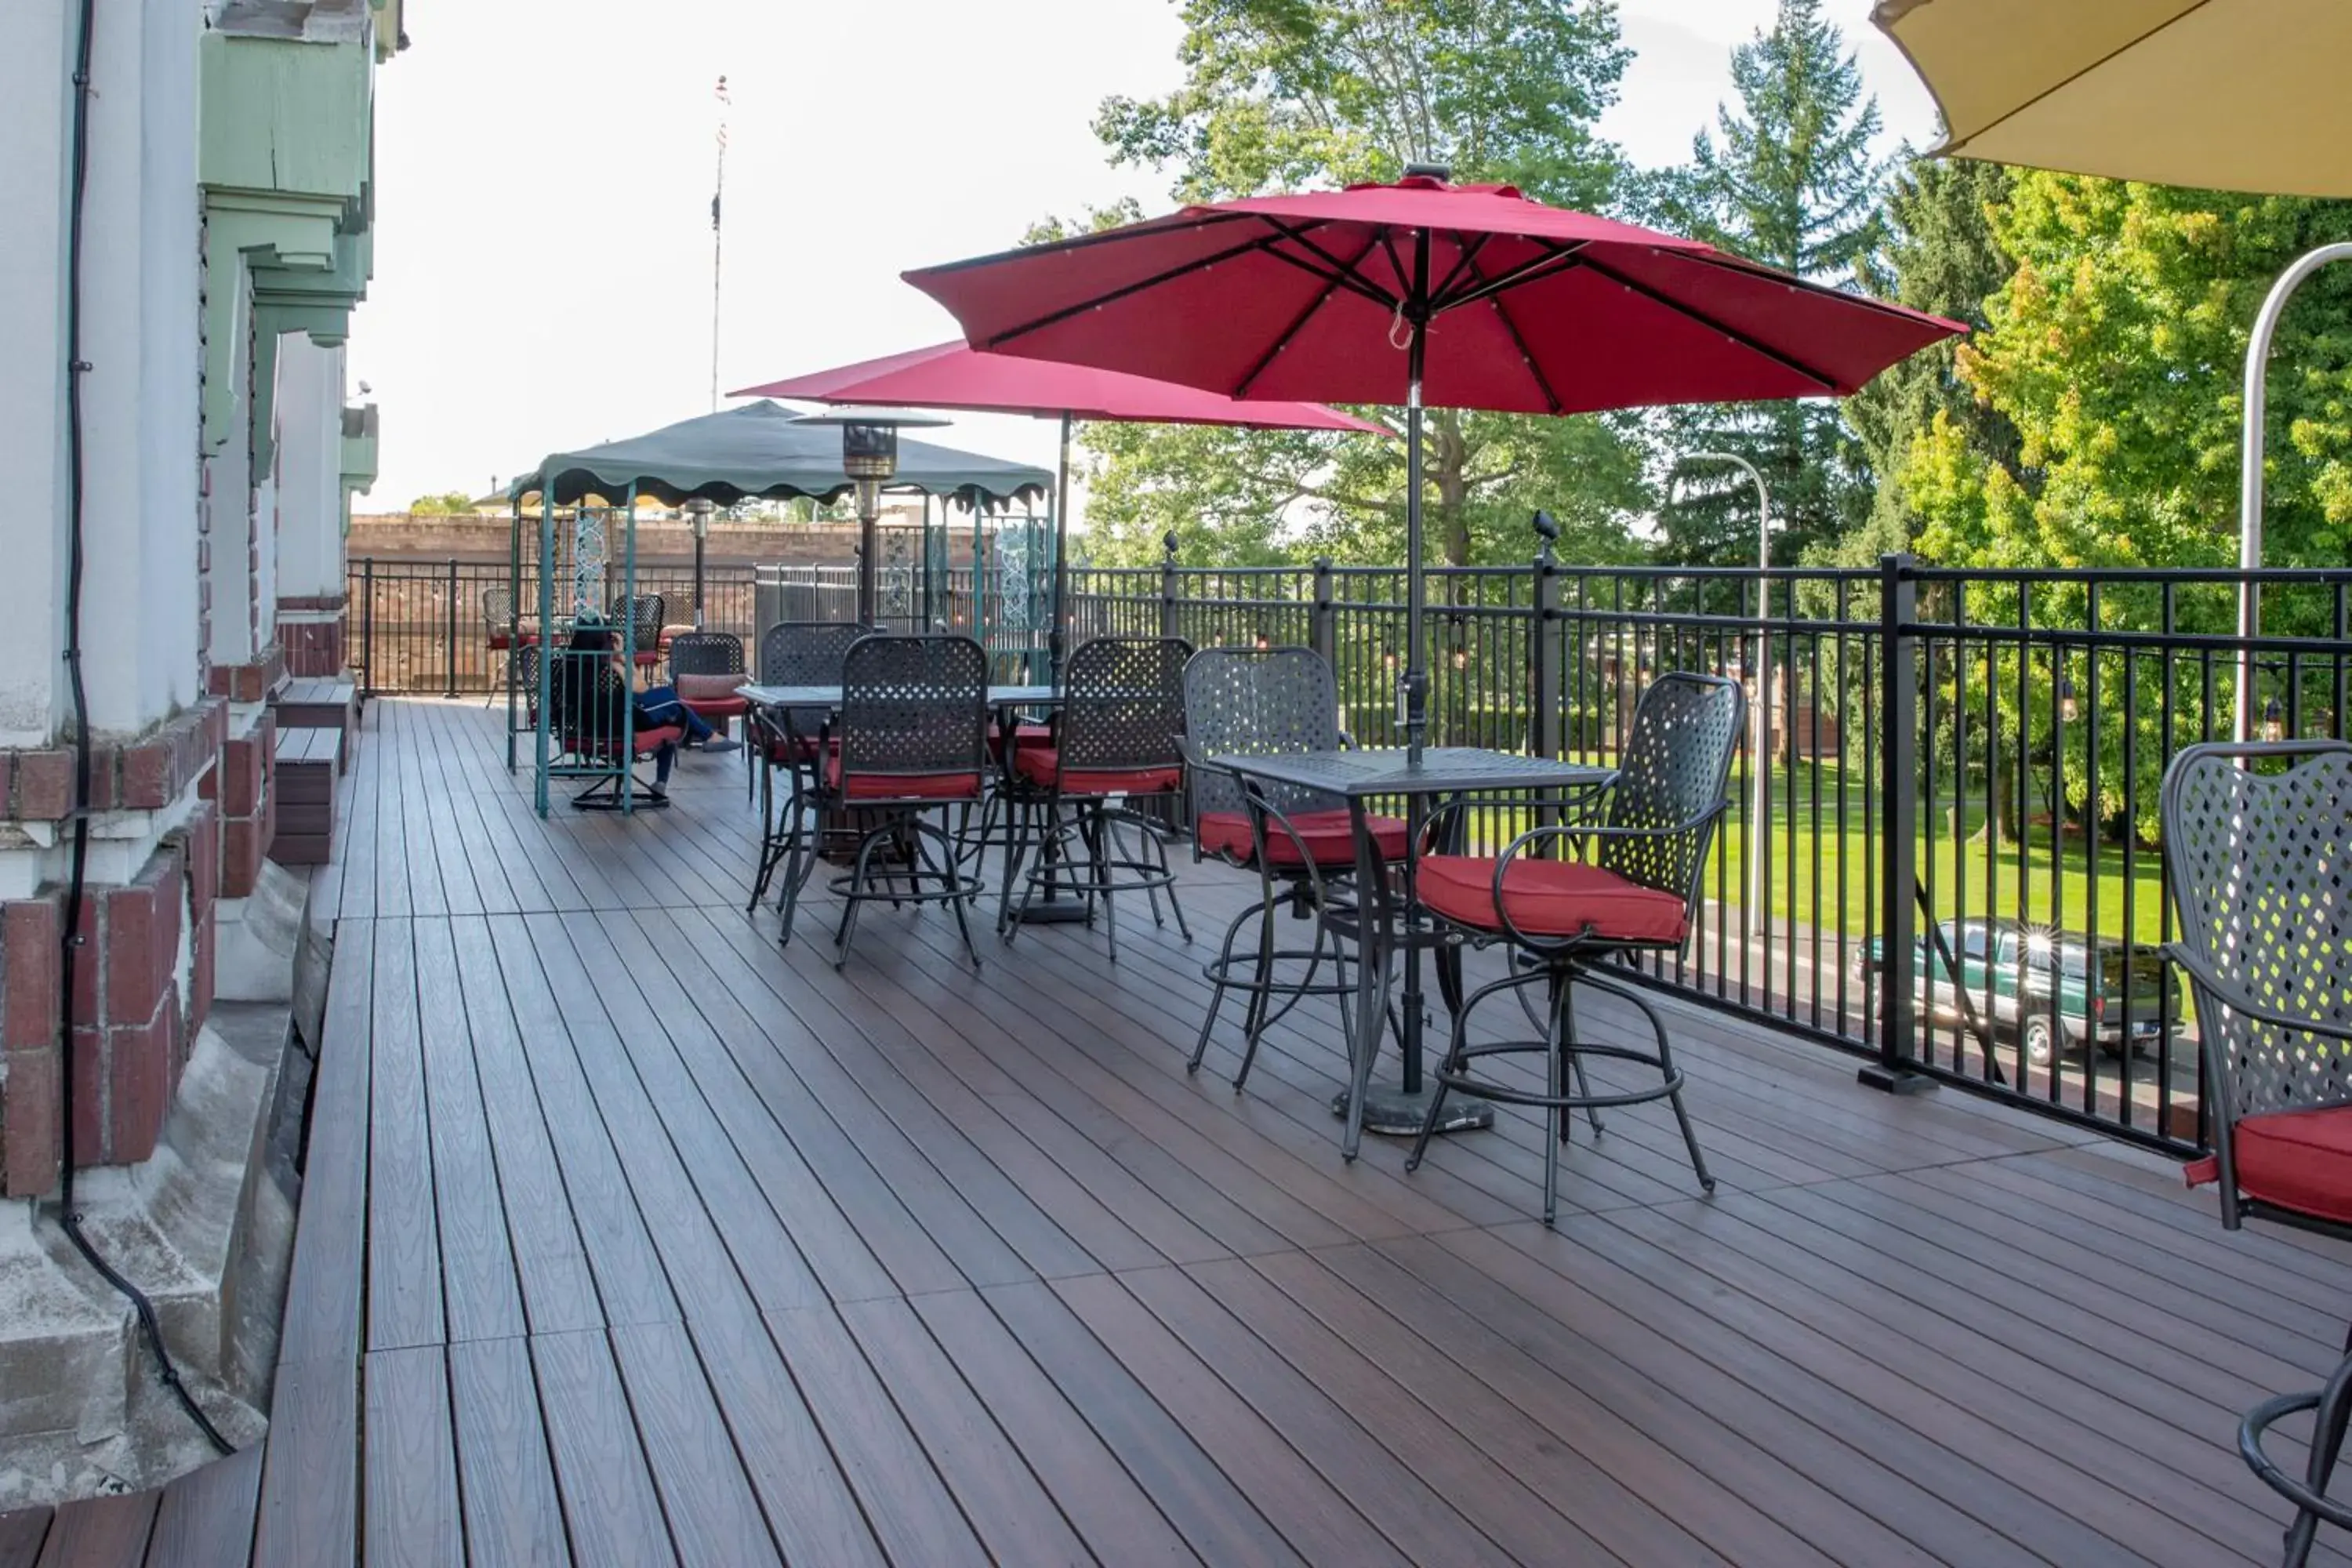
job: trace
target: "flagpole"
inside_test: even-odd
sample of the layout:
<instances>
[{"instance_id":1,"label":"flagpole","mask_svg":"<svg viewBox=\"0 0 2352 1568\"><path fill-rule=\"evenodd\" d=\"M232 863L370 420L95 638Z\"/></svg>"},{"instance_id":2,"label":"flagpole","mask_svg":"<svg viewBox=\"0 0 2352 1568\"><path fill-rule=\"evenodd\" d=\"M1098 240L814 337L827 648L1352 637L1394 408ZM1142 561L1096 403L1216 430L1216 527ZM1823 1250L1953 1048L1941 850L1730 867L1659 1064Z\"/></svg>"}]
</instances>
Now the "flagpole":
<instances>
[{"instance_id":1,"label":"flagpole","mask_svg":"<svg viewBox=\"0 0 2352 1568\"><path fill-rule=\"evenodd\" d=\"M720 109L717 136L717 168L711 208L713 237L713 300L709 404L712 413L718 412L719 395L719 355L723 268L723 195L726 157L729 138L728 117L731 102L727 79L723 74L717 79L716 97Z\"/></svg>"}]
</instances>

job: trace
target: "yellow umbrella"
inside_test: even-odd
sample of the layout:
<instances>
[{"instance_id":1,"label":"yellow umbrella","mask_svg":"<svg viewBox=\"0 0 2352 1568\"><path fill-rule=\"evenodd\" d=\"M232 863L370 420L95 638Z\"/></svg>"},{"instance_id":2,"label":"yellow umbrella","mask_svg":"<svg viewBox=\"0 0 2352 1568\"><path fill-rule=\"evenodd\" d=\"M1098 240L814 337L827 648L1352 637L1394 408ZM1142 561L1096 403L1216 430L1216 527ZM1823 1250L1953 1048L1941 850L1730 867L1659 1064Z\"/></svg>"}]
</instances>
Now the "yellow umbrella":
<instances>
[{"instance_id":1,"label":"yellow umbrella","mask_svg":"<svg viewBox=\"0 0 2352 1568\"><path fill-rule=\"evenodd\" d=\"M2345 0L1877 0L1872 19L1905 53L1936 98L1948 132L1940 153L1977 159L2161 184L2315 196L2352 196L2352 96L2345 79L2352 57L2352 5Z\"/></svg>"}]
</instances>

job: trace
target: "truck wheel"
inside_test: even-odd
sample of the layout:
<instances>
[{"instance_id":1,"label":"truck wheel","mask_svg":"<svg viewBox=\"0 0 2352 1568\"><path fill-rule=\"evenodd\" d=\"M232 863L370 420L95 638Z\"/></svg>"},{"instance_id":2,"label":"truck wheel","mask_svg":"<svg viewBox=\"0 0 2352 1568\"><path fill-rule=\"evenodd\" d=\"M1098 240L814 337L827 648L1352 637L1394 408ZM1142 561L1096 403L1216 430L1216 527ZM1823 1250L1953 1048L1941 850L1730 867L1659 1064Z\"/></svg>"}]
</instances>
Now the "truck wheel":
<instances>
[{"instance_id":1,"label":"truck wheel","mask_svg":"<svg viewBox=\"0 0 2352 1568\"><path fill-rule=\"evenodd\" d=\"M2047 1018L2036 1017L2028 1020L2024 1026L2023 1036L2027 1059L2031 1065L2046 1068L2051 1065L2055 1054L2053 1032Z\"/></svg>"}]
</instances>

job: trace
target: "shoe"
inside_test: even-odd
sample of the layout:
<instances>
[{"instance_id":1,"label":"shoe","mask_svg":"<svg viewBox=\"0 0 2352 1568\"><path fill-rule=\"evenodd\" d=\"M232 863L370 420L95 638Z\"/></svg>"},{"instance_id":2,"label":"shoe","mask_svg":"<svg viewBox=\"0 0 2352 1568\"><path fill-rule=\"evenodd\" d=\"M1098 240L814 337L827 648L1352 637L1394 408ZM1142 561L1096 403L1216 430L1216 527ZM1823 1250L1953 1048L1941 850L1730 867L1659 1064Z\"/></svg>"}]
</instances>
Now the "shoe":
<instances>
[{"instance_id":1,"label":"shoe","mask_svg":"<svg viewBox=\"0 0 2352 1568\"><path fill-rule=\"evenodd\" d=\"M708 753L721 753L736 752L741 749L742 742L731 737L716 737L699 743L699 749Z\"/></svg>"}]
</instances>

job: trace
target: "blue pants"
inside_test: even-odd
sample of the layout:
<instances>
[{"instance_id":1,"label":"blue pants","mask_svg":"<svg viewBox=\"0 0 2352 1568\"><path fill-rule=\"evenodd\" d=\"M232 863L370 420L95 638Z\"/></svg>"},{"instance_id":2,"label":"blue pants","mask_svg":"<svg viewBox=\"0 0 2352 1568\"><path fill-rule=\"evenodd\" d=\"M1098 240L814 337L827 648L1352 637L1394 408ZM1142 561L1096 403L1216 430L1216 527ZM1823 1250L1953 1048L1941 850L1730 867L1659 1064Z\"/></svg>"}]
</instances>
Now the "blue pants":
<instances>
[{"instance_id":1,"label":"blue pants","mask_svg":"<svg viewBox=\"0 0 2352 1568\"><path fill-rule=\"evenodd\" d=\"M716 733L711 726L680 701L671 687L650 688L636 698L639 727L664 727L675 724L683 726L690 742L709 741Z\"/></svg>"}]
</instances>

